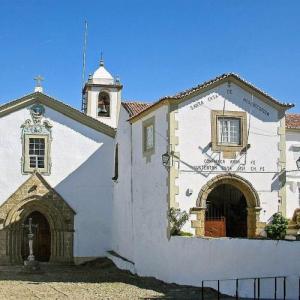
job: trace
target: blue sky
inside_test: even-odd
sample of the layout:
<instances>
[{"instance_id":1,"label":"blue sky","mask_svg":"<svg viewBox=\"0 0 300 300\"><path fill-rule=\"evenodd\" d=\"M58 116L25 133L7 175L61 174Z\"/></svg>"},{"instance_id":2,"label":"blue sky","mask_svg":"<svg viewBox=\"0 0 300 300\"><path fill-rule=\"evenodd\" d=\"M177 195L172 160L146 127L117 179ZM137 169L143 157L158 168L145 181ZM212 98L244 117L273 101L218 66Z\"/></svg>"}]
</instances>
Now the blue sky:
<instances>
[{"instance_id":1,"label":"blue sky","mask_svg":"<svg viewBox=\"0 0 300 300\"><path fill-rule=\"evenodd\" d=\"M81 89L82 55L84 20L88 20L87 74L93 72L98 66L101 51L103 50L106 68L114 75L119 75L123 84L123 99L147 101L154 101L163 96L175 93L227 72L235 72L281 101L294 103L298 106L293 111L300 111L300 98L299 94L300 78L300 1L233 0L203 1L153 0L149 1L135 0L94 1L16 0L12 1L0 0L0 68L0 103L4 103L33 91L34 85L33 77L39 74L45 77L44 86L45 92L77 108L80 107Z\"/></svg>"}]
</instances>

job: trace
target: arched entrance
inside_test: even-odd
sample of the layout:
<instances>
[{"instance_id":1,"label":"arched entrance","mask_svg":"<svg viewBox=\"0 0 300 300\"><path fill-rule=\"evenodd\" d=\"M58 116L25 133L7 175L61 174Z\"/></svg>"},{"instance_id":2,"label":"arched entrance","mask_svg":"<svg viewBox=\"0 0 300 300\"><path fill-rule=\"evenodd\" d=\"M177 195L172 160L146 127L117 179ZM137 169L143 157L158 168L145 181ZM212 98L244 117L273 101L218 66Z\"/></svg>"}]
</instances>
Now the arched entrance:
<instances>
[{"instance_id":1,"label":"arched entrance","mask_svg":"<svg viewBox=\"0 0 300 300\"><path fill-rule=\"evenodd\" d=\"M206 200L205 223L205 236L218 237L226 236L229 237L247 237L247 203L245 197L241 191L232 185L226 184L220 184L210 192Z\"/></svg>"},{"instance_id":2,"label":"arched entrance","mask_svg":"<svg viewBox=\"0 0 300 300\"><path fill-rule=\"evenodd\" d=\"M195 232L197 236L205 236L205 227L206 217L213 213L213 208L209 211L210 206L219 209L219 216L224 217L226 223L226 217L229 225L224 224L225 230L229 231L231 237L255 237L259 221L260 203L258 194L250 182L240 176L228 173L216 176L205 184L200 191L197 199L196 206L190 211L196 215L196 220L192 220L192 227L195 228ZM243 228L238 229L239 225Z\"/></svg>"},{"instance_id":3,"label":"arched entrance","mask_svg":"<svg viewBox=\"0 0 300 300\"><path fill-rule=\"evenodd\" d=\"M43 262L47 262L50 260L51 252L51 235L49 223L44 215L38 211L34 211L25 219L25 224L29 224L30 217L34 226L33 233L34 231L33 246L33 252L36 260ZM21 253L23 260L26 260L29 254L28 237L26 229L23 233L23 239L22 244Z\"/></svg>"},{"instance_id":4,"label":"arched entrance","mask_svg":"<svg viewBox=\"0 0 300 300\"><path fill-rule=\"evenodd\" d=\"M26 238L26 233L24 225L28 224L28 221L31 216L33 224L38 224L39 226L36 232L34 246L34 254L37 260L44 261L49 261L49 263L61 263L66 264L73 263L74 216L75 212L68 204L46 181L39 173L33 173L31 177L20 186L15 193L10 196L0 207L0 264L22 264L27 255Z\"/></svg>"}]
</instances>

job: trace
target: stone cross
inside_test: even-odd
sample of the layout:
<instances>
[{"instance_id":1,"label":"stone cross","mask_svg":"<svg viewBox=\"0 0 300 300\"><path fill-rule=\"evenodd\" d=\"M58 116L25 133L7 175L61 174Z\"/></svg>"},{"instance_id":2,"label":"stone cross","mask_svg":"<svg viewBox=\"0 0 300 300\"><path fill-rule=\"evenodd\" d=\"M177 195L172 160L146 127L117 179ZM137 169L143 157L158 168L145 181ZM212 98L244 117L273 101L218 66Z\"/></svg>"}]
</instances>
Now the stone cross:
<instances>
[{"instance_id":1,"label":"stone cross","mask_svg":"<svg viewBox=\"0 0 300 300\"><path fill-rule=\"evenodd\" d=\"M36 81L36 86L39 87L41 86L41 82L45 79L42 77L40 76L42 75L39 75L33 79Z\"/></svg>"},{"instance_id":2,"label":"stone cross","mask_svg":"<svg viewBox=\"0 0 300 300\"><path fill-rule=\"evenodd\" d=\"M42 76L39 75L33 79L37 82L36 83L35 90L33 91L38 92L43 92L42 84L41 83L44 79Z\"/></svg>"},{"instance_id":3,"label":"stone cross","mask_svg":"<svg viewBox=\"0 0 300 300\"><path fill-rule=\"evenodd\" d=\"M28 234L29 252L28 261L34 261L35 259L33 252L33 239L34 235L33 232L33 228L37 228L39 226L36 224L32 224L32 218L29 218L29 222L28 225L23 224L24 229L25 228L28 228L29 232Z\"/></svg>"}]
</instances>

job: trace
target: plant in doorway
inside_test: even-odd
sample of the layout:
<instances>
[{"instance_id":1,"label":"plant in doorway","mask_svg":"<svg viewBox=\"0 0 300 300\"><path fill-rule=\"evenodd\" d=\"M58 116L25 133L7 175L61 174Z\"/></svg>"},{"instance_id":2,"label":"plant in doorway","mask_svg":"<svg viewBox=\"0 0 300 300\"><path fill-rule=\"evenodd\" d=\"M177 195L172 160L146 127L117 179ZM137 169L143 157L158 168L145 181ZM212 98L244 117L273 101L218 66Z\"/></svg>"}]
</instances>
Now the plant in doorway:
<instances>
[{"instance_id":1,"label":"plant in doorway","mask_svg":"<svg viewBox=\"0 0 300 300\"><path fill-rule=\"evenodd\" d=\"M187 221L189 217L188 213L186 211L182 211L179 209L174 208L170 208L168 214L168 216L170 224L170 234L174 236L192 236L192 234L190 233L181 231L182 228Z\"/></svg>"},{"instance_id":2,"label":"plant in doorway","mask_svg":"<svg viewBox=\"0 0 300 300\"><path fill-rule=\"evenodd\" d=\"M268 238L275 239L282 239L285 237L287 228L288 226L288 220L280 213L276 213L272 216L272 220L271 223L266 226L265 229Z\"/></svg>"}]
</instances>

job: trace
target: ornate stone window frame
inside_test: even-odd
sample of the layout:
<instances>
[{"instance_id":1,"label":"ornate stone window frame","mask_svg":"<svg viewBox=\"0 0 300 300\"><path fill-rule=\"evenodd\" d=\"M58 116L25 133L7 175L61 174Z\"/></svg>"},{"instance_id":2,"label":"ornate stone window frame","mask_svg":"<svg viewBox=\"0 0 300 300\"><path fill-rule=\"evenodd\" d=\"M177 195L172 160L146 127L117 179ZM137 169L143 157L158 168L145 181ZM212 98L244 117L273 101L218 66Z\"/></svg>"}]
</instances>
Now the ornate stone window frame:
<instances>
[{"instance_id":1,"label":"ornate stone window frame","mask_svg":"<svg viewBox=\"0 0 300 300\"><path fill-rule=\"evenodd\" d=\"M142 122L142 145L143 157L147 157L146 158L148 162L150 160L152 155L155 154L155 116L152 116L152 117ZM147 149L146 144L146 131L148 126L153 126L153 146L149 149Z\"/></svg>"},{"instance_id":2,"label":"ornate stone window frame","mask_svg":"<svg viewBox=\"0 0 300 300\"><path fill-rule=\"evenodd\" d=\"M246 112L238 111L231 111L215 110L211 110L211 123L212 151L219 152L240 152L247 147L247 116ZM240 119L240 137L241 141L239 145L223 144L219 143L218 139L219 133L218 118L229 118Z\"/></svg>"},{"instance_id":3,"label":"ornate stone window frame","mask_svg":"<svg viewBox=\"0 0 300 300\"><path fill-rule=\"evenodd\" d=\"M36 172L38 172L44 175L51 175L51 159L50 152L51 154L52 131L51 132L52 125L46 120L42 121L44 116L45 110L44 106L39 103L35 103L30 109L32 120L28 119L21 125L22 131L21 137L22 141L22 150L21 167L21 171L23 175L30 174ZM44 168L31 168L29 162L30 161L29 154L29 138L41 138L45 139L45 161Z\"/></svg>"},{"instance_id":4,"label":"ornate stone window frame","mask_svg":"<svg viewBox=\"0 0 300 300\"><path fill-rule=\"evenodd\" d=\"M37 171L42 174L46 174L49 175L50 173L50 148L49 135L31 134L25 134L23 138L23 173L25 174L32 173L35 171ZM31 168L30 165L29 144L29 139L31 138L41 138L45 140L45 147L44 164L44 168Z\"/></svg>"}]
</instances>

